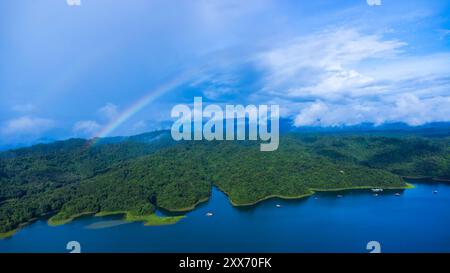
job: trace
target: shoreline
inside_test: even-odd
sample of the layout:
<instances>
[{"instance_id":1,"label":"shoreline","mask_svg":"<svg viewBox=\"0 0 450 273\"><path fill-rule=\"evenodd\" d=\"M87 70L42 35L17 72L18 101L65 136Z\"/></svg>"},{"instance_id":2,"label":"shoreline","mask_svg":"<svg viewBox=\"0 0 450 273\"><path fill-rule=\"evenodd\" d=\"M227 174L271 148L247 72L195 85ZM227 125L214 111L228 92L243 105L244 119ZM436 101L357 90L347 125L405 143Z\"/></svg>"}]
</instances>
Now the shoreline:
<instances>
[{"instance_id":1,"label":"shoreline","mask_svg":"<svg viewBox=\"0 0 450 273\"><path fill-rule=\"evenodd\" d=\"M430 182L450 183L450 179L437 178L433 177L425 176L402 176L402 178L412 180L428 180Z\"/></svg>"},{"instance_id":2,"label":"shoreline","mask_svg":"<svg viewBox=\"0 0 450 273\"><path fill-rule=\"evenodd\" d=\"M18 227L12 230L5 232L0 232L0 240L8 238L12 236L16 233L18 232L24 227L31 224L40 219L44 219L53 213L48 213L42 216L38 217L36 217L31 219L26 222L19 224Z\"/></svg>"},{"instance_id":3,"label":"shoreline","mask_svg":"<svg viewBox=\"0 0 450 273\"><path fill-rule=\"evenodd\" d=\"M79 218L84 216L99 217L111 216L116 215L123 215L123 220L130 222L144 222L144 224L148 226L155 225L174 224L186 216L165 216L161 217L153 213L146 215L139 215L141 216L132 215L131 211L101 211L99 212L85 212L74 215L67 219L59 220L55 220L51 218L48 219L47 222L49 226L58 226L66 224L71 222Z\"/></svg>"},{"instance_id":4,"label":"shoreline","mask_svg":"<svg viewBox=\"0 0 450 273\"><path fill-rule=\"evenodd\" d=\"M190 206L182 208L176 209L170 209L162 207L157 207L164 210L165 210L169 212L177 213L178 212L182 213L183 212L188 212L193 210L198 206L204 203L208 202L211 196L211 191L210 194L208 197L201 199L194 204Z\"/></svg>"},{"instance_id":5,"label":"shoreline","mask_svg":"<svg viewBox=\"0 0 450 273\"><path fill-rule=\"evenodd\" d=\"M57 226L69 223L81 217L91 215L95 217L99 217L122 214L124 215L124 220L132 222L144 222L144 225L148 226L152 226L174 224L186 217L185 215L173 216L158 216L154 213L143 216L131 216L129 211L102 211L98 212L86 212L77 214L65 220L52 220L52 217L48 218L47 222L49 226ZM366 190L379 187L365 186L361 186L344 188L326 189L320 189L310 188L308 193L295 196L271 195L249 203L237 203L230 198L229 194L219 187L216 184L215 187L226 195L231 205L235 207L243 207L256 205L261 202L271 199L278 198L285 200L291 200L300 199L311 196L318 192L330 192L354 190ZM23 227L37 220L43 216L32 219L25 223L19 225L16 229L6 232L0 233L0 240L8 238L14 235ZM194 210L199 205L208 201L211 197L211 194L209 196L198 201L191 206L185 208L175 209L174 210L161 208L170 212L188 212ZM411 189L416 187L410 183L406 182L404 187L384 187L381 189L394 190L400 190ZM404 178L414 180L410 177L402 177ZM424 178L415 178L419 180Z\"/></svg>"},{"instance_id":6,"label":"shoreline","mask_svg":"<svg viewBox=\"0 0 450 273\"><path fill-rule=\"evenodd\" d=\"M13 236L15 234L19 231L20 231L21 228L16 228L16 229L9 231L0 233L0 240L6 239Z\"/></svg>"},{"instance_id":7,"label":"shoreline","mask_svg":"<svg viewBox=\"0 0 450 273\"><path fill-rule=\"evenodd\" d=\"M76 219L81 217L95 214L95 212L82 212L84 213L79 213L74 215L67 219L57 220L53 219L54 216L50 218L47 220L47 224L54 227L66 224L71 222Z\"/></svg>"},{"instance_id":8,"label":"shoreline","mask_svg":"<svg viewBox=\"0 0 450 273\"><path fill-rule=\"evenodd\" d=\"M123 215L122 219L127 222L144 222L144 226L156 226L174 224L187 216L183 216L185 215L179 216L159 216L155 214L157 213L152 213L147 215L143 215L135 216L137 215L132 215L131 211L101 211L94 214L94 217L102 217L116 215Z\"/></svg>"},{"instance_id":9,"label":"shoreline","mask_svg":"<svg viewBox=\"0 0 450 273\"><path fill-rule=\"evenodd\" d=\"M272 195L264 197L253 202L245 203L237 203L231 199L228 193L219 187L215 186L226 195L230 203L235 207L245 207L257 205L259 203L267 200L272 199L278 198L284 200L293 200L305 198L313 195L318 192L335 192L339 191L362 190L369 190L374 188L378 188L380 187L364 186L360 186L344 188L325 189L309 188L310 192L303 194L295 196ZM391 190L398 190L413 189L415 186L410 183L404 182L407 184L403 187L381 187L382 189Z\"/></svg>"},{"instance_id":10,"label":"shoreline","mask_svg":"<svg viewBox=\"0 0 450 273\"><path fill-rule=\"evenodd\" d=\"M99 212L85 212L74 215L67 219L62 220L58 220L52 219L56 214L47 219L46 221L49 226L54 227L60 226L71 222L76 220L81 217L90 215L94 217L99 217L110 216L114 215L123 214L124 216L123 220L131 222L151 222L149 223L145 223L146 226L157 225L162 225L173 224L177 223L181 219L186 217L185 215L175 216L158 216L154 213L142 217L149 217L148 221L131 216L127 218L127 215L129 215L129 211L101 211ZM30 224L39 219L45 219L47 216L42 216L31 219L25 223L21 223L18 227L12 230L5 232L0 232L0 240L6 239L13 236L18 232L24 227ZM193 205L189 207L183 208L176 210L171 210L160 207L169 212L188 212L193 210L199 205L206 202L210 200L210 196L209 196L198 201ZM175 221L170 223L167 221L163 223L156 221L156 218L149 219L154 216L162 219L167 218L179 218Z\"/></svg>"}]
</instances>

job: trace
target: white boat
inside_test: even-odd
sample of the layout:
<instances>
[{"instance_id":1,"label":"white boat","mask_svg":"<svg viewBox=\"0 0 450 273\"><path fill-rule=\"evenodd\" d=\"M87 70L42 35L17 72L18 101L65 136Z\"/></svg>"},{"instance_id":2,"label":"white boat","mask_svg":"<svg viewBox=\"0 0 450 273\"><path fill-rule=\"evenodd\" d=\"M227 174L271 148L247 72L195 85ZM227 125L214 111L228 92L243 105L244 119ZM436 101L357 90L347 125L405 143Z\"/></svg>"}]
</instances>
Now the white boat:
<instances>
[{"instance_id":1,"label":"white boat","mask_svg":"<svg viewBox=\"0 0 450 273\"><path fill-rule=\"evenodd\" d=\"M208 212L207 211L206 216L210 217L214 215L213 214L212 212Z\"/></svg>"},{"instance_id":2,"label":"white boat","mask_svg":"<svg viewBox=\"0 0 450 273\"><path fill-rule=\"evenodd\" d=\"M372 192L381 192L384 190L380 188L375 188L370 190L372 190Z\"/></svg>"},{"instance_id":3,"label":"white boat","mask_svg":"<svg viewBox=\"0 0 450 273\"><path fill-rule=\"evenodd\" d=\"M282 206L278 204L277 205L276 203L276 207L279 208Z\"/></svg>"},{"instance_id":4,"label":"white boat","mask_svg":"<svg viewBox=\"0 0 450 273\"><path fill-rule=\"evenodd\" d=\"M395 193L396 196L400 196L400 193Z\"/></svg>"},{"instance_id":5,"label":"white boat","mask_svg":"<svg viewBox=\"0 0 450 273\"><path fill-rule=\"evenodd\" d=\"M337 195L338 198L342 198L344 196L342 195Z\"/></svg>"},{"instance_id":6,"label":"white boat","mask_svg":"<svg viewBox=\"0 0 450 273\"><path fill-rule=\"evenodd\" d=\"M436 194L439 192L436 190L434 190L433 193Z\"/></svg>"}]
</instances>

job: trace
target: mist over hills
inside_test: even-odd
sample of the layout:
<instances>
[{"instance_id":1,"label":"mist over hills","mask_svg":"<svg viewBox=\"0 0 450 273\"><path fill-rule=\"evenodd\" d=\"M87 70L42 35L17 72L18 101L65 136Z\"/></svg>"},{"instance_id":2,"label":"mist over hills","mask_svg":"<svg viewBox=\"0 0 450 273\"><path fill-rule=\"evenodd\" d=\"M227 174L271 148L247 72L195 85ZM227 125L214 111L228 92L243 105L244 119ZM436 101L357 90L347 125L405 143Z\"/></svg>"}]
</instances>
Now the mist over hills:
<instances>
[{"instance_id":1,"label":"mist over hills","mask_svg":"<svg viewBox=\"0 0 450 273\"><path fill-rule=\"evenodd\" d=\"M311 133L332 134L367 133L365 134L396 135L403 135L407 134L424 136L429 137L441 137L450 136L450 122L441 122L429 123L418 126L411 126L405 123L400 122L386 123L381 125L377 125L370 123L366 123L350 126L330 126L326 127L316 126L303 126L297 127L293 125L293 120L288 118L280 118L279 125L280 133L296 132ZM160 132L167 132L170 136L170 127L167 127L167 129L159 130L128 136L117 136L101 138L96 141L100 144L111 143L115 143L123 141L130 140L138 142L153 141L157 139ZM44 137L31 142L24 143L8 144L0 145L0 151L22 148L38 144L45 144L65 139L46 138ZM248 128L248 120L246 120L246 131ZM226 120L224 123L224 131L226 126Z\"/></svg>"}]
</instances>

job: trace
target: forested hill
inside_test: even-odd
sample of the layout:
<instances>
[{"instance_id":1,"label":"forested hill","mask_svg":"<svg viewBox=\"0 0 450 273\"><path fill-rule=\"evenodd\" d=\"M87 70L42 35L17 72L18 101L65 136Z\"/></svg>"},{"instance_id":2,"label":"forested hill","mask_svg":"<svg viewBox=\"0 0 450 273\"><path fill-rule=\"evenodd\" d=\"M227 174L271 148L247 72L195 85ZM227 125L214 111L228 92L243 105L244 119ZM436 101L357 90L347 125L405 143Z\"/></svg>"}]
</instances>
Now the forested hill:
<instances>
[{"instance_id":1,"label":"forested hill","mask_svg":"<svg viewBox=\"0 0 450 273\"><path fill-rule=\"evenodd\" d=\"M279 150L272 152L260 152L258 142L234 141L221 141L213 142L201 141L173 142L168 131L159 131L132 137L101 139L94 142L81 139L74 139L29 147L0 153L0 232L8 232L37 217L53 215L52 220L64 222L84 213L126 211L136 215L148 215L153 213L155 206L170 210L188 210L209 197L212 183L227 193L232 203L236 205L251 204L270 196L298 197L310 194L315 190L370 187L393 188L403 188L407 185L400 176L423 177L450 180L450 138L428 138L409 136L392 137L363 135L326 135L299 133L286 133L281 136Z\"/></svg>"}]
</instances>

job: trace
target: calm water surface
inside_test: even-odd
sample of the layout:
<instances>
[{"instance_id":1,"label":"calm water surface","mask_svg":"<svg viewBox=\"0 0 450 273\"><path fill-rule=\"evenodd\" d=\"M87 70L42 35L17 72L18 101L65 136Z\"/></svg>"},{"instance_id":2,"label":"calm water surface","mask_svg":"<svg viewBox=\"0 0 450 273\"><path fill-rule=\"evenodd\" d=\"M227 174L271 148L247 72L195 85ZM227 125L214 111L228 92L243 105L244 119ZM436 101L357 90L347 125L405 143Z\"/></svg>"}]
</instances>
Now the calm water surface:
<instances>
[{"instance_id":1,"label":"calm water surface","mask_svg":"<svg viewBox=\"0 0 450 273\"><path fill-rule=\"evenodd\" d=\"M232 207L223 193L214 188L210 201L201 205L175 225L150 227L145 226L141 223L124 223L119 216L105 217L84 217L63 226L49 227L43 219L24 228L12 237L0 241L0 252L67 252L66 245L68 241L79 241L82 252L368 252L365 247L369 241L380 241L382 252L450 252L450 185L439 183L414 183L415 188L403 191L385 191L377 197L370 191L364 190L327 193L318 193L308 198L297 200L288 200L271 199L252 207L240 208ZM211 218L204 215L208 212L215 213ZM337 194L342 194L343 198L338 198ZM396 197L397 192L402 194Z\"/></svg>"}]
</instances>

